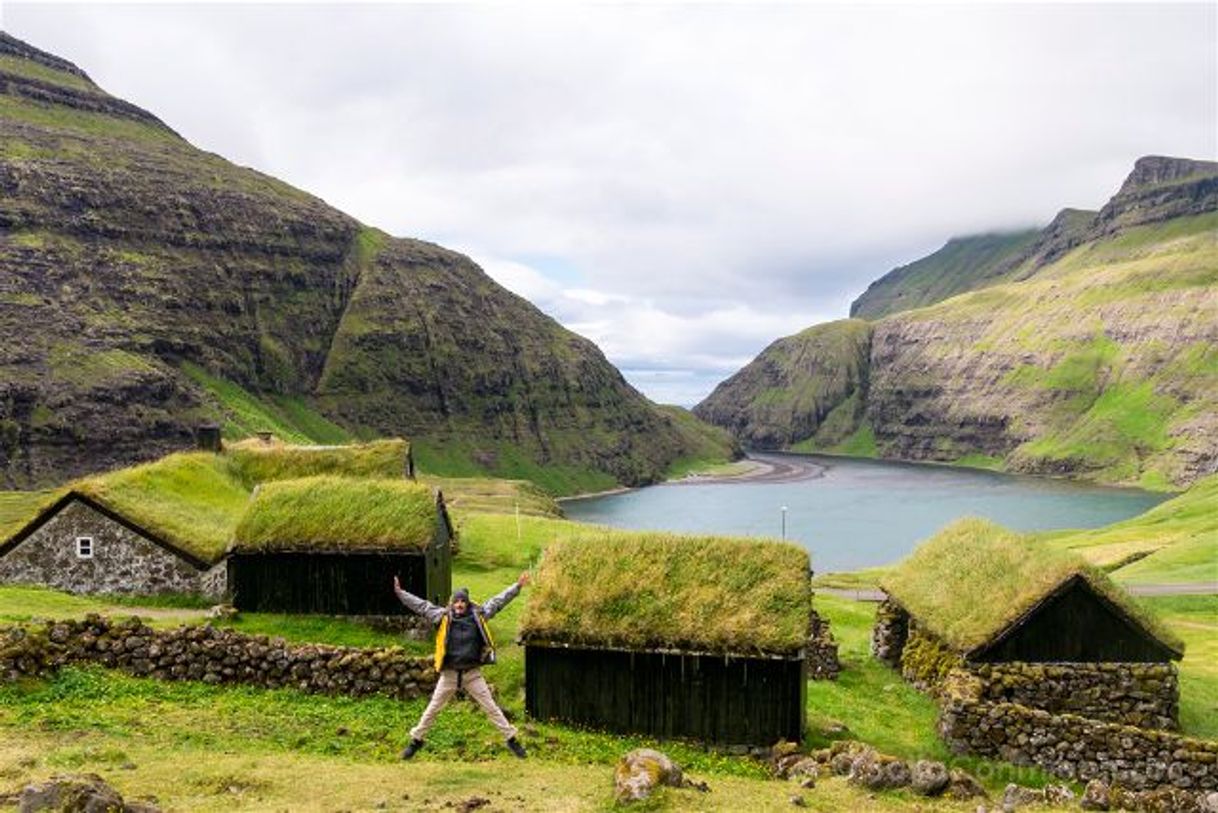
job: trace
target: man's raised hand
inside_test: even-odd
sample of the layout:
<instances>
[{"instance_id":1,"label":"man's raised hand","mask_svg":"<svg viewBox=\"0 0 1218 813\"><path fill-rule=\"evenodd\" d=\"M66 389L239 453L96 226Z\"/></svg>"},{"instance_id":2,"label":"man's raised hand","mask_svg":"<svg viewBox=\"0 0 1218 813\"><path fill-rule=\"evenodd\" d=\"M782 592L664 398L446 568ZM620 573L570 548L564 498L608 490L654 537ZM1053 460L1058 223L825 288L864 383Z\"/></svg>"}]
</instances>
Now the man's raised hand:
<instances>
[{"instance_id":1,"label":"man's raised hand","mask_svg":"<svg viewBox=\"0 0 1218 813\"><path fill-rule=\"evenodd\" d=\"M395 592L400 591L401 589L399 578L396 574L393 579L393 584Z\"/></svg>"},{"instance_id":2,"label":"man's raised hand","mask_svg":"<svg viewBox=\"0 0 1218 813\"><path fill-rule=\"evenodd\" d=\"M530 575L527 571L523 571L518 579L517 584L522 587L526 586L530 581Z\"/></svg>"}]
</instances>

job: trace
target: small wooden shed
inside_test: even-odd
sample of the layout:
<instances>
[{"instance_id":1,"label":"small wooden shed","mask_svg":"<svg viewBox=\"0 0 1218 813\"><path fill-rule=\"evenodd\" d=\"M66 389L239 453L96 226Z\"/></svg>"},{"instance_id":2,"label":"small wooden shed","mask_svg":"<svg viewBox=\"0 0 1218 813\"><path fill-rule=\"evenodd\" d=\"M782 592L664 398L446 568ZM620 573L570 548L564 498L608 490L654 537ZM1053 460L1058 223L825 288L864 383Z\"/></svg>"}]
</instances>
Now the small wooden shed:
<instances>
[{"instance_id":1,"label":"small wooden shed","mask_svg":"<svg viewBox=\"0 0 1218 813\"><path fill-rule=\"evenodd\" d=\"M1103 573L1072 553L1060 552L982 520L964 520L948 527L920 547L880 583L888 598L879 615L882 625L873 634L873 645L886 639L894 644L882 647L889 662L898 661L912 623L966 660L975 663L1164 663L1182 658L1184 644Z\"/></svg>"},{"instance_id":2,"label":"small wooden shed","mask_svg":"<svg viewBox=\"0 0 1218 813\"><path fill-rule=\"evenodd\" d=\"M551 544L539 568L520 634L526 650L526 710L531 716L617 732L695 739L716 744L770 745L780 739L797 742L803 738L807 673L804 649L810 622L809 556L803 548L779 542L634 533L602 533Z\"/></svg>"},{"instance_id":3,"label":"small wooden shed","mask_svg":"<svg viewBox=\"0 0 1218 813\"><path fill-rule=\"evenodd\" d=\"M383 616L400 615L404 610L392 592L392 577L398 576L404 589L437 603L447 603L451 589L451 556L453 529L442 494L408 480L364 479L321 476L265 483L257 488L237 528L228 559L228 583L234 604L239 610L304 614Z\"/></svg>"}]
</instances>

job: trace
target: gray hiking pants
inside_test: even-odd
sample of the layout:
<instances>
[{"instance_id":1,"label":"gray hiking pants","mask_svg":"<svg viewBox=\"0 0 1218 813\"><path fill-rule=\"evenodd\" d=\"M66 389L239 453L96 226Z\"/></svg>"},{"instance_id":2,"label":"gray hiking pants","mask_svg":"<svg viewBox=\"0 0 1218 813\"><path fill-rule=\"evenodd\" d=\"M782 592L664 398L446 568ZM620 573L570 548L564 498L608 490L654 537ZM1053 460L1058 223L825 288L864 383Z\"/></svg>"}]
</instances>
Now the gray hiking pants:
<instances>
[{"instance_id":1,"label":"gray hiking pants","mask_svg":"<svg viewBox=\"0 0 1218 813\"><path fill-rule=\"evenodd\" d=\"M478 668L463 670L461 677L461 687L477 704L504 737L510 739L516 736L517 730L505 717L493 699L490 689ZM440 712L455 694L458 688L458 671L453 669L444 669L441 673L428 705L424 711L418 723L410 732L412 739L424 740Z\"/></svg>"}]
</instances>

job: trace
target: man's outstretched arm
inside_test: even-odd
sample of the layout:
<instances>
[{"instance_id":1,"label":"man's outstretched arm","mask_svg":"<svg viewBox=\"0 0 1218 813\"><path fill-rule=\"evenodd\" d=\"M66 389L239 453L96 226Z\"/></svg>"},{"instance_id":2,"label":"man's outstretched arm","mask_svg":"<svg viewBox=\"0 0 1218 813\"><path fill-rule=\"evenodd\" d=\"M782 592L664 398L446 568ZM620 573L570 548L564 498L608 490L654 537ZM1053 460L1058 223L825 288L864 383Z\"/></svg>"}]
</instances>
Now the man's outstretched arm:
<instances>
[{"instance_id":1,"label":"man's outstretched arm","mask_svg":"<svg viewBox=\"0 0 1218 813\"><path fill-rule=\"evenodd\" d=\"M483 615L487 618L492 617L518 595L522 587L528 584L530 578L527 571L521 574L518 580L500 593L485 602L482 606Z\"/></svg>"},{"instance_id":2,"label":"man's outstretched arm","mask_svg":"<svg viewBox=\"0 0 1218 813\"><path fill-rule=\"evenodd\" d=\"M403 605L413 612L423 617L433 624L438 624L445 613L445 609L410 593L401 588L399 578L395 574L393 582L394 592Z\"/></svg>"}]
</instances>

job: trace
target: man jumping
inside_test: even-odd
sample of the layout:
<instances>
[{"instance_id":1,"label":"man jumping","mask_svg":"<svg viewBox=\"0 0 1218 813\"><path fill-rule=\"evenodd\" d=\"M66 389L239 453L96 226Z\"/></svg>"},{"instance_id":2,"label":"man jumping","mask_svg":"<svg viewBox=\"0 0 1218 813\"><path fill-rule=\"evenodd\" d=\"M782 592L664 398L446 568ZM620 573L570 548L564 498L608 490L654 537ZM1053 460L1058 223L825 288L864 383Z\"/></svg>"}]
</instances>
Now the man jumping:
<instances>
[{"instance_id":1,"label":"man jumping","mask_svg":"<svg viewBox=\"0 0 1218 813\"><path fill-rule=\"evenodd\" d=\"M403 590L396 575L393 581L395 595L406 607L439 627L436 634L435 665L439 678L431 698L418 723L411 731L411 740L400 756L410 760L424 745L424 740L439 713L458 690L463 689L473 699L505 738L507 748L518 758L526 758L526 751L516 738L517 732L494 701L489 688L480 671L481 664L495 662L494 644L486 622L519 594L521 588L529 582L529 576L525 571L515 583L480 606L471 602L468 589L460 588L454 591L448 607L441 607Z\"/></svg>"}]
</instances>

